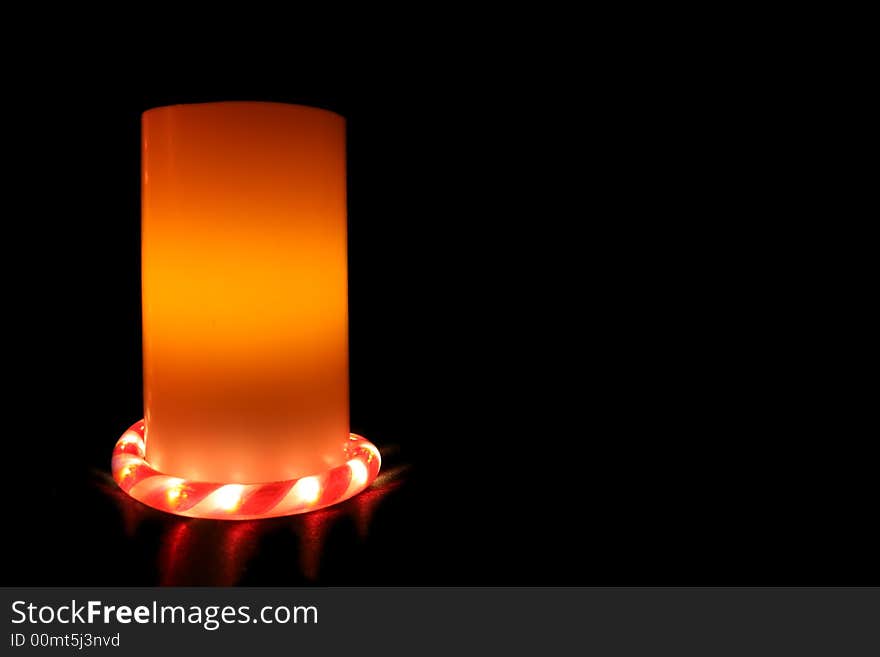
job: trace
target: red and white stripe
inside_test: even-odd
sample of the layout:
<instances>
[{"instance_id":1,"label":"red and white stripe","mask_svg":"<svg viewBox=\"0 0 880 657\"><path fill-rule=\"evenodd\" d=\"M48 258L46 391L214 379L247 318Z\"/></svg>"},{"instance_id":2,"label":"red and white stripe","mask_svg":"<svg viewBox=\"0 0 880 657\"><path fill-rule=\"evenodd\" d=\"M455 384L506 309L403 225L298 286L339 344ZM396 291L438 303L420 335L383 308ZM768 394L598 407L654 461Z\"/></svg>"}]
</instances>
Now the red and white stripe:
<instances>
[{"instance_id":1,"label":"red and white stripe","mask_svg":"<svg viewBox=\"0 0 880 657\"><path fill-rule=\"evenodd\" d=\"M112 475L120 487L135 499L151 507L174 514L191 517L236 520L264 518L302 513L322 508L352 497L370 485L379 473L381 459L378 449L363 437L352 433L344 449L346 462L327 471L286 481L243 484L192 481L164 474L154 469L145 461L144 420L134 423L118 440L113 452Z\"/></svg>"}]
</instances>

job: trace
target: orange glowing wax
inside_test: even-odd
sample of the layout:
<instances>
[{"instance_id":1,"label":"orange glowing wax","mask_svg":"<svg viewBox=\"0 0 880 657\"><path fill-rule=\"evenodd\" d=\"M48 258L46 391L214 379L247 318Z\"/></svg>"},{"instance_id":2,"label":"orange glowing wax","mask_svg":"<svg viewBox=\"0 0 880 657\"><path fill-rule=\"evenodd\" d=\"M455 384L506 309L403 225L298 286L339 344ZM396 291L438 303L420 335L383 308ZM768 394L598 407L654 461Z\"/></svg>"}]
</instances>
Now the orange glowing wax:
<instances>
[{"instance_id":1,"label":"orange glowing wax","mask_svg":"<svg viewBox=\"0 0 880 657\"><path fill-rule=\"evenodd\" d=\"M224 102L160 107L143 114L142 277L146 459L154 469L185 479L243 483L276 481L301 477L346 463L342 445L349 439L345 142L345 119L334 113L309 107L271 103Z\"/></svg>"}]
</instances>

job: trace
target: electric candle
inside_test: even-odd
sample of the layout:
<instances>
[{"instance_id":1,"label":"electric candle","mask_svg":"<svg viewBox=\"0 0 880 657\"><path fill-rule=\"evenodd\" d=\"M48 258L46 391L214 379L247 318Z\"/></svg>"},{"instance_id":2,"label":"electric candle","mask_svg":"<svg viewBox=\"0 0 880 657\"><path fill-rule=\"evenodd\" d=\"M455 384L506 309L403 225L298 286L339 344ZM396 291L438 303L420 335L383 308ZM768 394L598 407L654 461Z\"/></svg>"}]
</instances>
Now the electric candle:
<instances>
[{"instance_id":1,"label":"electric candle","mask_svg":"<svg viewBox=\"0 0 880 657\"><path fill-rule=\"evenodd\" d=\"M176 512L200 506L192 515L255 517L307 510L338 501L327 499L328 473L336 473L337 494L351 496L370 483L378 471L378 451L364 439L349 435L345 121L340 115L310 107L273 103L227 102L159 107L143 114L142 249L143 346L145 419L118 442L113 474L133 465L155 472L151 486L139 480L126 489L150 505L157 487L162 494L160 508ZM272 484L277 503L296 501L300 506L240 514L247 496L258 495L252 485ZM194 482L213 482L211 491L194 506ZM156 476L169 479L159 487Z\"/></svg>"}]
</instances>

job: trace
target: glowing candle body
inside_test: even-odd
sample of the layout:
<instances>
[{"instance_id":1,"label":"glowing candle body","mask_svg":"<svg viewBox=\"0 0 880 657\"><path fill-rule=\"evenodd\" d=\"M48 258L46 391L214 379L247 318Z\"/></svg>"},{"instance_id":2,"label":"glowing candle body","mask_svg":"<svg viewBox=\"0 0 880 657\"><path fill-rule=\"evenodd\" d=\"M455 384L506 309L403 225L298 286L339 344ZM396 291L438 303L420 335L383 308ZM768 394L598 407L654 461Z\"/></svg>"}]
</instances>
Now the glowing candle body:
<instances>
[{"instance_id":1,"label":"glowing candle body","mask_svg":"<svg viewBox=\"0 0 880 657\"><path fill-rule=\"evenodd\" d=\"M143 115L142 276L146 460L157 470L187 479L242 483L286 480L335 467L346 461L341 446L349 439L345 125L340 115L308 107L270 103L229 102L171 106L150 110Z\"/></svg>"}]
</instances>

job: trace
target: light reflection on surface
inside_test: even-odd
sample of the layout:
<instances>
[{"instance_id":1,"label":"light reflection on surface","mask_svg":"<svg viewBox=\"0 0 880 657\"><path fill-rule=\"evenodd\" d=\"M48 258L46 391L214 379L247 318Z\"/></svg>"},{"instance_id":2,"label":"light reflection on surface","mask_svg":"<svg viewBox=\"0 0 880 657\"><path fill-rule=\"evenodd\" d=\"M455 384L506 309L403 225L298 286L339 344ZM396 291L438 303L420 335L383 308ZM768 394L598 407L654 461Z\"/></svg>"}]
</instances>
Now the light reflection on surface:
<instances>
[{"instance_id":1,"label":"light reflection on surface","mask_svg":"<svg viewBox=\"0 0 880 657\"><path fill-rule=\"evenodd\" d=\"M256 571L262 574L267 567L265 555L273 568L280 568L279 581L301 580L306 583L319 581L332 534L338 531L343 542L347 532L356 541L365 542L369 539L371 523L377 510L388 495L402 485L408 466L397 465L382 472L373 485L355 497L337 505L306 514L270 519L229 522L176 517L153 510L135 501L108 483L107 492L113 496L121 513L121 524L127 538L139 550L144 550L147 544L154 544L154 535L159 535L155 548L156 583L165 586L231 586L249 583L249 573Z\"/></svg>"}]
</instances>

